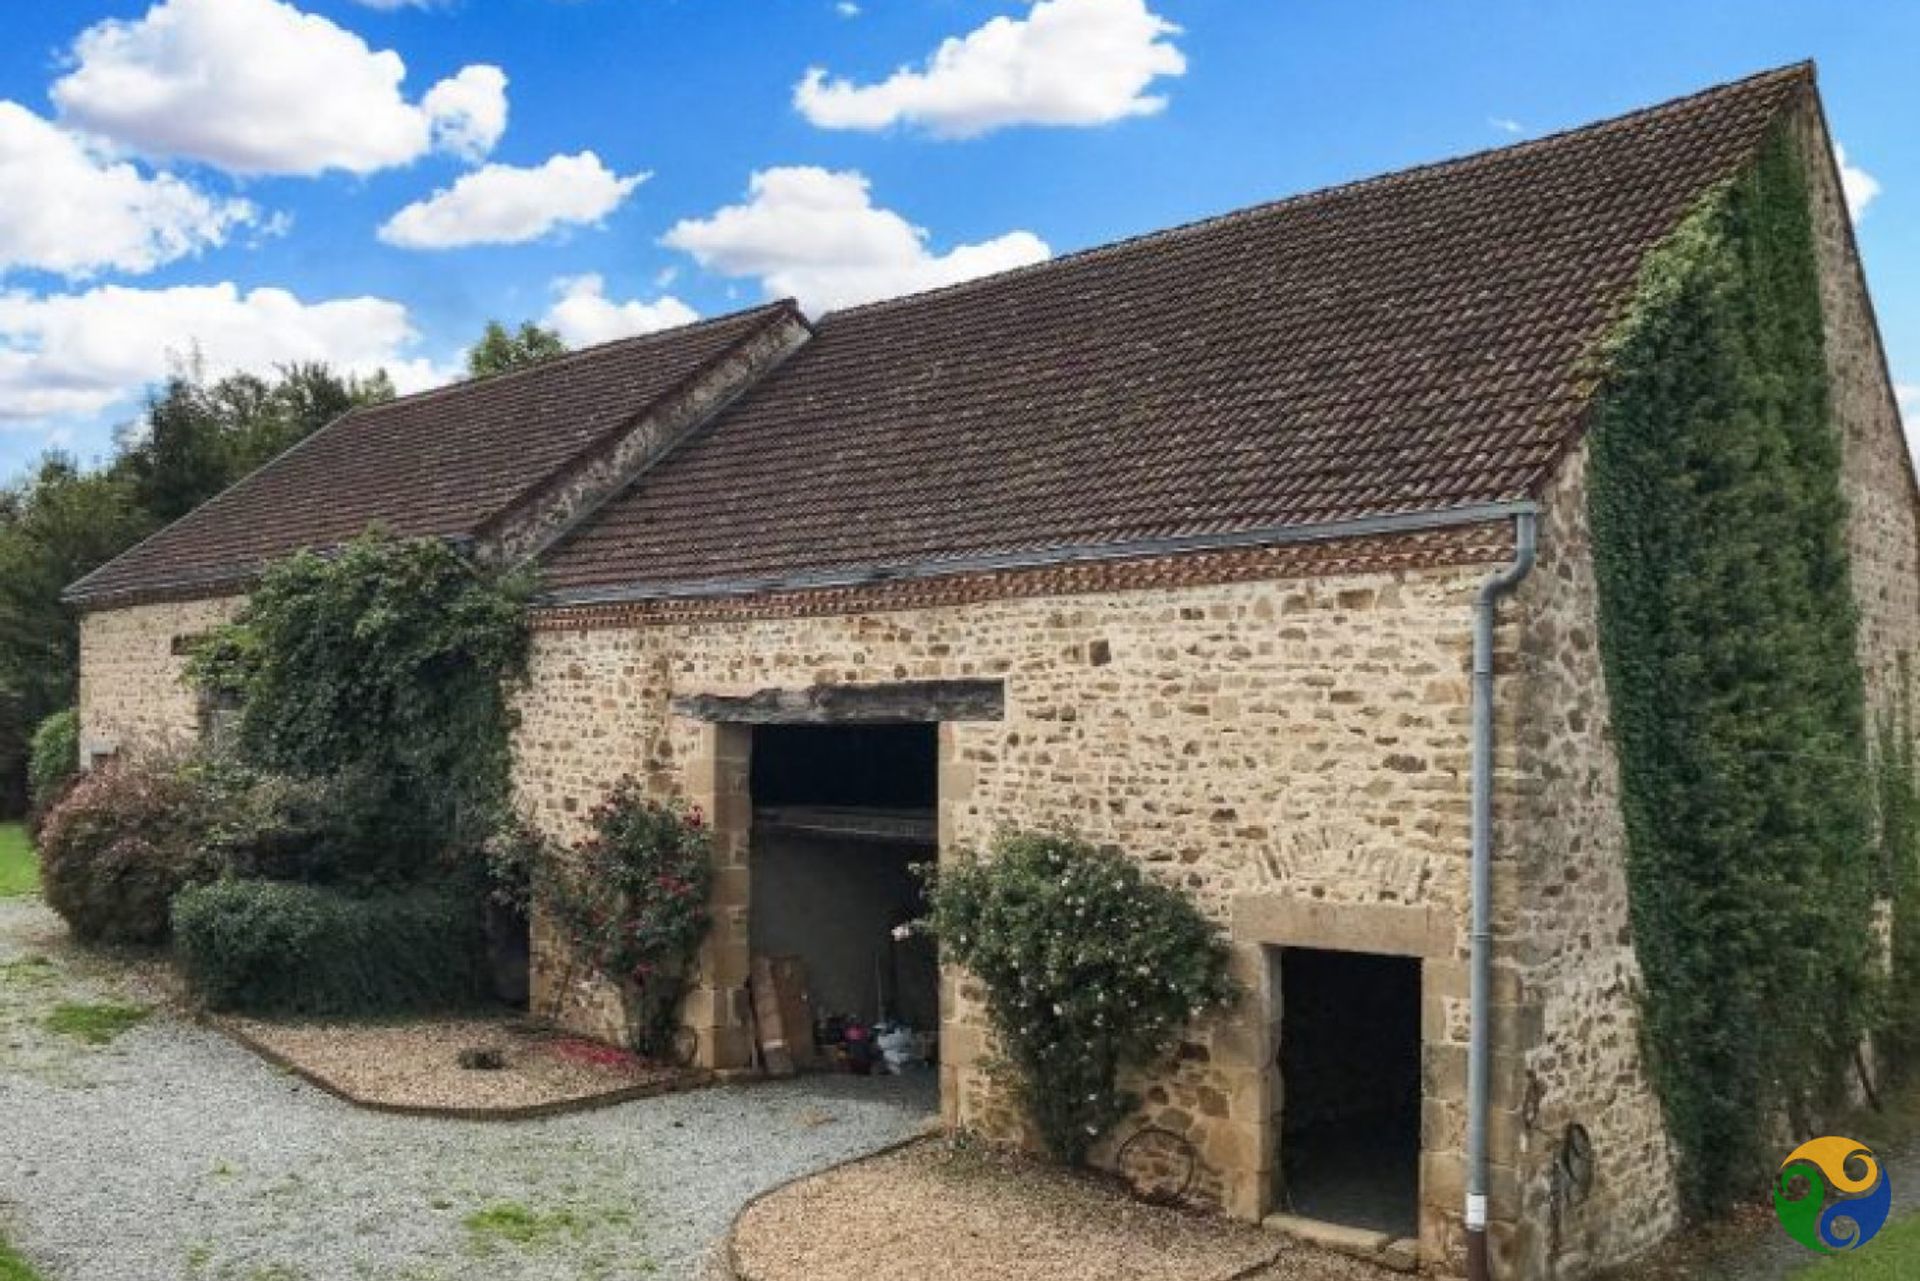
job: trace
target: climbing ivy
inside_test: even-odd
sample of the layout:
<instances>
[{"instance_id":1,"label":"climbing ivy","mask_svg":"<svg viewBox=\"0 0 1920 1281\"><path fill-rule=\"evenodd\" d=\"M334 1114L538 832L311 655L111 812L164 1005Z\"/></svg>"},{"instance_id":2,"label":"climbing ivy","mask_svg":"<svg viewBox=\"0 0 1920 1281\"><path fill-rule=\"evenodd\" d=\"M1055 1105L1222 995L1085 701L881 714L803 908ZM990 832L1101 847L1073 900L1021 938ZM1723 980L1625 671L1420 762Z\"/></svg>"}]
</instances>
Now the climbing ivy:
<instances>
[{"instance_id":1,"label":"climbing ivy","mask_svg":"<svg viewBox=\"0 0 1920 1281\"><path fill-rule=\"evenodd\" d=\"M1831 421L1813 230L1804 174L1790 136L1778 130L1752 164L1702 203L1644 267L1634 305L1607 345L1591 441L1591 520L1600 593L1601 648L1619 750L1633 930L1644 977L1644 1026L1649 1059L1678 1154L1681 1191L1692 1212L1710 1213L1753 1188L1776 1159L1770 1128L1781 1115L1802 1126L1833 1094L1875 1012L1870 919L1877 863L1864 696L1845 542L1840 442Z\"/></svg>"},{"instance_id":2,"label":"climbing ivy","mask_svg":"<svg viewBox=\"0 0 1920 1281\"><path fill-rule=\"evenodd\" d=\"M1889 1000L1879 1042L1894 1073L1910 1080L1920 1066L1920 767L1914 744L1909 660L1901 656L1898 702L1877 715L1874 771L1880 826L1882 892L1892 900Z\"/></svg>"},{"instance_id":3,"label":"climbing ivy","mask_svg":"<svg viewBox=\"0 0 1920 1281\"><path fill-rule=\"evenodd\" d=\"M270 566L235 620L204 637L190 663L190 675L208 696L238 705L233 747L245 763L269 772L336 780L352 803L355 842L377 871L416 876L449 848L477 846L499 819L509 787L512 712L509 685L523 673L528 653L527 580L480 569L442 539L400 540L375 529L328 554L302 552Z\"/></svg>"}]
</instances>

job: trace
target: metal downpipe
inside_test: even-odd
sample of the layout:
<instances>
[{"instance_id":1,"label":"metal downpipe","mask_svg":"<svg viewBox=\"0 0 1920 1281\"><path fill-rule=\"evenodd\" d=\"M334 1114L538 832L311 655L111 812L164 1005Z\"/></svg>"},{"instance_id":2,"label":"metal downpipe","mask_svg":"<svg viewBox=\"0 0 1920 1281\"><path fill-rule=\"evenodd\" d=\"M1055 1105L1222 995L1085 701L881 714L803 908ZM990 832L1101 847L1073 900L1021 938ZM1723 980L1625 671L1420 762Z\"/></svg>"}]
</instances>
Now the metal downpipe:
<instances>
[{"instance_id":1,"label":"metal downpipe","mask_svg":"<svg viewBox=\"0 0 1920 1281\"><path fill-rule=\"evenodd\" d=\"M1529 511L1515 517L1515 558L1510 565L1483 581L1474 608L1471 703L1471 830L1470 1035L1468 1069L1468 1167L1466 1185L1467 1274L1470 1281L1490 1281L1486 1226L1489 1182L1488 1122L1491 1076L1492 810L1494 755L1494 641L1498 602L1532 570L1536 555L1537 517Z\"/></svg>"}]
</instances>

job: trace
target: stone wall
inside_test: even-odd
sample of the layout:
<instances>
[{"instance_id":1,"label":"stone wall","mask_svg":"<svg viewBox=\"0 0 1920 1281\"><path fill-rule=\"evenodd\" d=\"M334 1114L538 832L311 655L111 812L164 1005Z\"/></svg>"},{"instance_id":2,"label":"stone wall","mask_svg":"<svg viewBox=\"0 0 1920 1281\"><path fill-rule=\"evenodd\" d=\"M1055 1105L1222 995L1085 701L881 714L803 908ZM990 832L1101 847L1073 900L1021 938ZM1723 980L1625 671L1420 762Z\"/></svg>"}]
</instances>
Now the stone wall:
<instances>
[{"instance_id":1,"label":"stone wall","mask_svg":"<svg viewBox=\"0 0 1920 1281\"><path fill-rule=\"evenodd\" d=\"M1917 514L1915 476L1847 210L1817 102L1810 97L1792 118L1795 136L1807 161L1820 272L1834 417L1842 438L1844 479L1848 498L1851 571L1861 619L1860 646L1871 708L1886 713L1898 702L1902 659L1920 660L1920 519Z\"/></svg>"},{"instance_id":2,"label":"stone wall","mask_svg":"<svg viewBox=\"0 0 1920 1281\"><path fill-rule=\"evenodd\" d=\"M198 694L182 680L187 657L181 650L187 641L230 619L242 603L240 596L210 599L142 605L85 614L81 622L79 705L82 758L152 745L190 741L198 736L200 721Z\"/></svg>"},{"instance_id":3,"label":"stone wall","mask_svg":"<svg viewBox=\"0 0 1920 1281\"><path fill-rule=\"evenodd\" d=\"M538 632L517 747L521 800L551 832L567 836L615 778L628 772L708 806L721 844L721 913L691 1015L714 1062L745 1052L739 1001L751 891L745 863L750 729L692 721L670 710L673 697L857 683L990 677L1006 681L1005 720L941 726L941 851L986 845L998 825L1062 823L1134 853L1232 931L1244 1006L1195 1030L1171 1071L1142 1085L1149 1119L1192 1136L1203 1157L1199 1193L1247 1217L1269 1209L1273 1160L1274 946L1295 945L1382 951L1425 959L1427 1092L1458 1115L1463 1090L1470 615L1488 556L1475 565L806 616L711 618L703 621L576 625L557 615ZM1005 1135L1019 1126L977 1064L987 1045L979 994L963 974L944 979L944 1104L950 1121ZM1455 1240L1463 1169L1459 1128L1435 1123L1424 1162L1423 1235L1436 1256ZM563 948L543 931L537 1003L592 1031L617 1030L617 1007L566 967ZM1509 1199L1495 1213L1511 1221L1518 1207Z\"/></svg>"},{"instance_id":4,"label":"stone wall","mask_svg":"<svg viewBox=\"0 0 1920 1281\"><path fill-rule=\"evenodd\" d=\"M1571 1277L1633 1257L1669 1235L1678 1226L1678 1205L1663 1115L1640 1051L1637 993L1640 972L1631 934L1619 776L1597 636L1598 594L1587 522L1586 449L1576 450L1543 502L1538 563L1513 602L1520 656L1501 711L1513 720L1517 753L1496 820L1496 876L1515 909L1496 918L1496 944L1516 979L1511 1009L1503 1005L1501 1026L1516 1036L1519 1056L1500 1063L1511 1104L1495 1110L1494 1134L1513 1136L1523 1207L1522 1230L1507 1246L1518 1275ZM1560 1160L1576 1124L1591 1139L1592 1184L1584 1193L1570 1182Z\"/></svg>"}]
</instances>

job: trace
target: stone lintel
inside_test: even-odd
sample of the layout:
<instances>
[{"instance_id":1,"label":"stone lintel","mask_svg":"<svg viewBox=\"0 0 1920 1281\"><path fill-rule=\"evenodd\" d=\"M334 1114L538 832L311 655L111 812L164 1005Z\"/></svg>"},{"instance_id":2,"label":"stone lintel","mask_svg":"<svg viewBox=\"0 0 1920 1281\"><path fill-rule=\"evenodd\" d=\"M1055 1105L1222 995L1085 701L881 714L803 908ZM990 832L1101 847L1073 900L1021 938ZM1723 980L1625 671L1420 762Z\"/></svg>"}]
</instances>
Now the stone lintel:
<instances>
[{"instance_id":1,"label":"stone lintel","mask_svg":"<svg viewBox=\"0 0 1920 1281\"><path fill-rule=\"evenodd\" d=\"M1340 904L1282 894L1251 893L1233 898L1231 936L1239 942L1424 958L1450 957L1456 952L1458 931L1452 919L1430 908L1398 905Z\"/></svg>"}]
</instances>

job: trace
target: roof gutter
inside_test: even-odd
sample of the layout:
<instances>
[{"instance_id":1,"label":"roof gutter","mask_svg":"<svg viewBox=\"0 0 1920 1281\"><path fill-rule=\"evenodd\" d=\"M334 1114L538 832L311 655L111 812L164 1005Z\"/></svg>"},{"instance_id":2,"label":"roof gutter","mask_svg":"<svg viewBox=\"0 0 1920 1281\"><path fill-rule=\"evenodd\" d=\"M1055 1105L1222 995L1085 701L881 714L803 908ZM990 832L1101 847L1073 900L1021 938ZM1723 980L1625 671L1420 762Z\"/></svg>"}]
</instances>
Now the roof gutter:
<instances>
[{"instance_id":1,"label":"roof gutter","mask_svg":"<svg viewBox=\"0 0 1920 1281\"><path fill-rule=\"evenodd\" d=\"M1468 1067L1467 1171L1465 1209L1468 1281L1489 1281L1487 1233L1491 1046L1492 788L1494 764L1494 642L1498 603L1531 571L1536 558L1537 514L1529 510L1515 514L1515 557L1512 563L1483 581L1474 606L1471 705L1471 834L1470 1021Z\"/></svg>"},{"instance_id":2,"label":"roof gutter","mask_svg":"<svg viewBox=\"0 0 1920 1281\"><path fill-rule=\"evenodd\" d=\"M727 578L560 589L537 596L536 605L553 608L601 606L663 600L702 599L780 592L841 589L888 582L930 579L960 574L1035 569L1186 553L1260 548L1373 536L1428 532L1533 516L1538 506L1530 500L1518 500L1419 512L1369 516L1337 521L1131 541L1069 545L1035 550L956 557L856 569L745 578Z\"/></svg>"}]
</instances>

